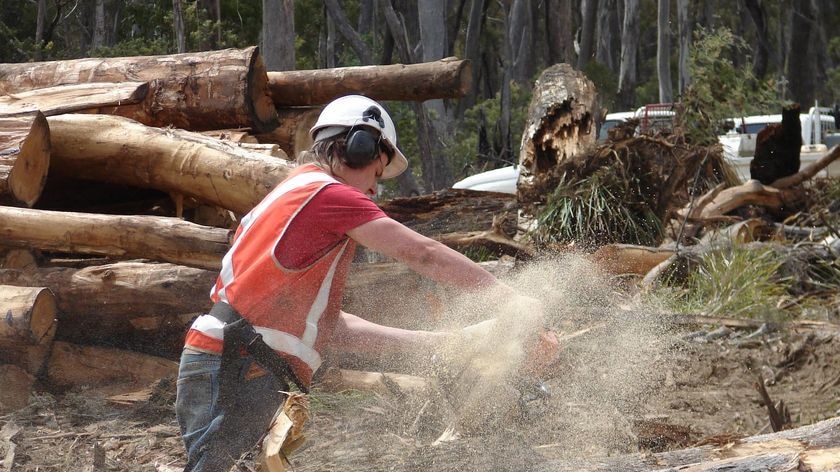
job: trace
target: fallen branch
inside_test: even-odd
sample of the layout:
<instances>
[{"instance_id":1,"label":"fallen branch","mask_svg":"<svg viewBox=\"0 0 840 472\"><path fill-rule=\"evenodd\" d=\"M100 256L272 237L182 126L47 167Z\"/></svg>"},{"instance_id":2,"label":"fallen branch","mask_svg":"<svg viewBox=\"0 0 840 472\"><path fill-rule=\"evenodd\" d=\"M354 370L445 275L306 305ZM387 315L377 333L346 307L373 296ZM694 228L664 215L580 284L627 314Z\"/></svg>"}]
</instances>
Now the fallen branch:
<instances>
[{"instance_id":1,"label":"fallen branch","mask_svg":"<svg viewBox=\"0 0 840 472\"><path fill-rule=\"evenodd\" d=\"M810 179L822 170L840 157L840 145L835 145L832 149L819 159L798 172L790 176L784 177L773 182L770 186L779 189L786 189L800 184L806 180Z\"/></svg>"}]
</instances>

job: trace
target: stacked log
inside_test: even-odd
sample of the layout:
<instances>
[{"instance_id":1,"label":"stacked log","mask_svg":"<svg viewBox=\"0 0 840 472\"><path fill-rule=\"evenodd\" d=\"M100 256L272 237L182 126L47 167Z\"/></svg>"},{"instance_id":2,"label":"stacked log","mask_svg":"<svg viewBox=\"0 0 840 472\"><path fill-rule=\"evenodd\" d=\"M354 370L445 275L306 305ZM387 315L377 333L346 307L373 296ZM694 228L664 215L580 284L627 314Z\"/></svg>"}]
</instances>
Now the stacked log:
<instances>
[{"instance_id":1,"label":"stacked log","mask_svg":"<svg viewBox=\"0 0 840 472\"><path fill-rule=\"evenodd\" d=\"M271 74L271 81L256 47L144 57L99 58L18 64L0 64L0 204L0 235L0 308L8 321L0 330L0 378L25 400L36 378L57 389L86 385L110 395L171 374L190 319L210 307L209 293L239 218L250 210L293 169L295 155L312 145L308 133L327 101L344 94L359 93L380 99L421 100L458 96L470 87L469 62L450 59L427 64L382 66ZM379 270L360 266L348 299L359 301L377 284ZM421 287L426 295L435 288L406 276L406 287ZM85 344L125 345L122 350ZM387 306L374 306L374 313L385 313ZM0 409L22 405L11 405L0 399Z\"/></svg>"}]
</instances>

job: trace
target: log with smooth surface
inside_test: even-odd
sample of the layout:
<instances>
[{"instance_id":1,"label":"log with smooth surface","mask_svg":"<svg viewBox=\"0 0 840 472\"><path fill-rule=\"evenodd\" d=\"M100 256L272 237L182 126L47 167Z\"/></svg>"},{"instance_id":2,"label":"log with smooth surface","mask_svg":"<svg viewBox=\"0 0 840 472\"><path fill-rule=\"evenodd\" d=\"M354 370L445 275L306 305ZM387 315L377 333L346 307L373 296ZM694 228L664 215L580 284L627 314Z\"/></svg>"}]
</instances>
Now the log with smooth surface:
<instances>
[{"instance_id":1,"label":"log with smooth surface","mask_svg":"<svg viewBox=\"0 0 840 472\"><path fill-rule=\"evenodd\" d=\"M135 105L96 108L89 111L126 116L152 126L173 126L184 129L199 130L244 127L250 127L266 133L277 126L277 116L269 93L267 75L257 47L167 55L108 58L89 58L73 60L11 64L0 64L0 95L65 84L101 82L150 81L150 89L145 101Z\"/></svg>"},{"instance_id":2,"label":"log with smooth surface","mask_svg":"<svg viewBox=\"0 0 840 472\"><path fill-rule=\"evenodd\" d=\"M150 188L183 195L242 214L247 213L276 185L287 176L292 166L286 160L247 150L230 143L187 131L149 127L125 118L103 115L64 115L48 118L52 134L53 157L49 171L59 177L78 178Z\"/></svg>"},{"instance_id":3,"label":"log with smooth surface","mask_svg":"<svg viewBox=\"0 0 840 472\"><path fill-rule=\"evenodd\" d=\"M14 116L3 116L3 110L0 110L0 200L9 200L31 207L38 200L44 187L50 164L50 130L45 117L39 110Z\"/></svg>"},{"instance_id":4,"label":"log with smooth surface","mask_svg":"<svg viewBox=\"0 0 840 472\"><path fill-rule=\"evenodd\" d=\"M269 87L275 103L278 107L290 106L323 105L338 97L350 94L361 94L377 100L420 101L435 99L463 97L470 89L472 82L472 71L470 61L453 58L447 58L438 61L406 65L400 64L351 67L311 70L268 72Z\"/></svg>"},{"instance_id":5,"label":"log with smooth surface","mask_svg":"<svg viewBox=\"0 0 840 472\"><path fill-rule=\"evenodd\" d=\"M194 267L215 270L221 267L221 258L229 247L230 230L197 225L177 218L148 216L120 216L0 207L0 236L5 243L49 251L78 254L103 255L129 259L144 258Z\"/></svg>"}]
</instances>

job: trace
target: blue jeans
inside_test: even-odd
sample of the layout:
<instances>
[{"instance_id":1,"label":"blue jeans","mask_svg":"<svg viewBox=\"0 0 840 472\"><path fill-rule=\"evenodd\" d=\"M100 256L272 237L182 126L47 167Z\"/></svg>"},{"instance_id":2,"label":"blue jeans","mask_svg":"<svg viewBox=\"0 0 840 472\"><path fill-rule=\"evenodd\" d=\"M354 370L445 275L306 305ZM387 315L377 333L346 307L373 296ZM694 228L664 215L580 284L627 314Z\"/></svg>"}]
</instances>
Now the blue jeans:
<instances>
[{"instance_id":1,"label":"blue jeans","mask_svg":"<svg viewBox=\"0 0 840 472\"><path fill-rule=\"evenodd\" d=\"M219 372L222 356L186 350L182 354L177 382L176 413L187 452L188 461L185 471L208 472L218 472L229 471L242 454L250 450L262 437L268 429L275 412L285 399L285 394L279 392L288 390L288 386L267 372L258 370L256 374L252 367L254 363L251 357L244 357L236 361L239 381L233 388L232 405L221 405L219 400Z\"/></svg>"}]
</instances>

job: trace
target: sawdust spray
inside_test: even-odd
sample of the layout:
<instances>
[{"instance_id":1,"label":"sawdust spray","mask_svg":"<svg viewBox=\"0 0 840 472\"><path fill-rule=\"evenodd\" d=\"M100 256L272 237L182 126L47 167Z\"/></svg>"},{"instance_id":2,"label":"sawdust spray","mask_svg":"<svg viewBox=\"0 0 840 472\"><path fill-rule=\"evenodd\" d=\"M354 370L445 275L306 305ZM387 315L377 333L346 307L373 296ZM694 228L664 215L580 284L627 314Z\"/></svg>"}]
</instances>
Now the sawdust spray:
<instances>
[{"instance_id":1,"label":"sawdust spray","mask_svg":"<svg viewBox=\"0 0 840 472\"><path fill-rule=\"evenodd\" d=\"M503 280L511 287L542 302L546 326L560 334L562 349L557 360L542 376L551 396L524 397L520 394L537 380L523 374L522 363L539 321L534 315L535 306L521 306L521 299L485 294L459 295L446 317L453 325L465 326L493 316L498 320L490 331L486 329L480 342L469 336L462 337L445 351L451 362L471 364L457 369L458 379L450 388L451 403L457 405L448 431L441 438L473 435L499 434L517 424L532 446L540 446L539 451L548 457L559 458L637 451L633 425L644 413L644 406L664 378L662 366L668 356L669 336L662 322L618 290L610 277L596 269L590 261L580 256L568 255L556 259L528 263Z\"/></svg>"}]
</instances>

